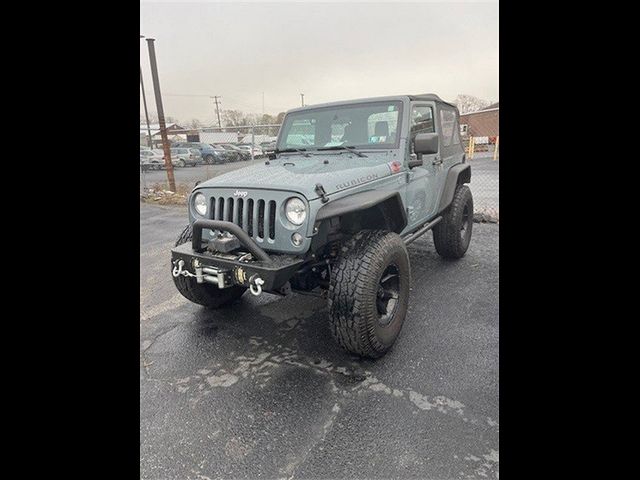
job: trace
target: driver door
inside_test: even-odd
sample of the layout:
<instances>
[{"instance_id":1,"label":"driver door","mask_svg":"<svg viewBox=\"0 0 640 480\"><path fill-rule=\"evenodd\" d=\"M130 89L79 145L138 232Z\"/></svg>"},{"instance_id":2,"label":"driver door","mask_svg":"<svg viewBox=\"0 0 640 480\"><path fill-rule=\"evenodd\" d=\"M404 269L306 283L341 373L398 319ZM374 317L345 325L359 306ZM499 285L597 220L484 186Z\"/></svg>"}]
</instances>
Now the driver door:
<instances>
[{"instance_id":1,"label":"driver door","mask_svg":"<svg viewBox=\"0 0 640 480\"><path fill-rule=\"evenodd\" d=\"M413 142L416 134L421 133L433 133L437 132L435 117L436 109L434 102L418 102L411 105L410 120L410 159L419 159L422 163L409 169L407 177L407 205L408 229L419 226L435 213L438 188L436 188L440 171L439 154L420 154L420 159L414 152L414 146Z\"/></svg>"}]
</instances>

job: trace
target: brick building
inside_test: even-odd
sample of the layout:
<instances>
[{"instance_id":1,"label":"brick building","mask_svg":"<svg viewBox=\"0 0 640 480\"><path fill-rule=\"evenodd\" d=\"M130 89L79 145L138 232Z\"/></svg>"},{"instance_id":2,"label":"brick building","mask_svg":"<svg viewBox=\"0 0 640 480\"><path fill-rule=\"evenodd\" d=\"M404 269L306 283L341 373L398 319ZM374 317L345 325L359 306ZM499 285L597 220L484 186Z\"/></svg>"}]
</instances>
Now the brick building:
<instances>
[{"instance_id":1,"label":"brick building","mask_svg":"<svg viewBox=\"0 0 640 480\"><path fill-rule=\"evenodd\" d=\"M468 113L460 115L460 122L461 134L476 137L495 137L499 135L499 103L495 103L482 110Z\"/></svg>"}]
</instances>

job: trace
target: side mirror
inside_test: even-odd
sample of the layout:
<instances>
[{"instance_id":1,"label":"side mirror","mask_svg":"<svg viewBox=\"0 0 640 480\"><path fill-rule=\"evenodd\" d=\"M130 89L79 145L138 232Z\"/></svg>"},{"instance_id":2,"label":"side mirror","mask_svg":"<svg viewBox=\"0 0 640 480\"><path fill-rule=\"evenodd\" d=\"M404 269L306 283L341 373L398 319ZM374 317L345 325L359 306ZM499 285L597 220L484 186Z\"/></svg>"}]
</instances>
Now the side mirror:
<instances>
[{"instance_id":1,"label":"side mirror","mask_svg":"<svg viewBox=\"0 0 640 480\"><path fill-rule=\"evenodd\" d=\"M417 154L438 154L439 139L437 133L420 133L415 136L414 143L414 152Z\"/></svg>"}]
</instances>

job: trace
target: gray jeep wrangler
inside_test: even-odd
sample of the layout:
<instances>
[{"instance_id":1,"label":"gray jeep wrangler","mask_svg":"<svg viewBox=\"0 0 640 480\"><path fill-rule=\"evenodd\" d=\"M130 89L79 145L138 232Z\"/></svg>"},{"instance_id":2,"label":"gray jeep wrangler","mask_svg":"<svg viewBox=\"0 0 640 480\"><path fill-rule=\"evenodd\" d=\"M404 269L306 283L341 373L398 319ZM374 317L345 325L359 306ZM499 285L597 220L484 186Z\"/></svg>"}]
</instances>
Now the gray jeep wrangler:
<instances>
[{"instance_id":1,"label":"gray jeep wrangler","mask_svg":"<svg viewBox=\"0 0 640 480\"><path fill-rule=\"evenodd\" d=\"M249 290L254 296L266 292L282 295L297 292L320 295L328 299L330 329L338 344L350 352L373 359L384 355L397 339L407 312L411 279L407 245L431 229L436 250L443 258L460 259L469 246L473 222L473 199L468 185L471 175L460 140L457 108L433 94L384 97L323 104L289 110L284 119L274 151L263 164L247 167L217 177L196 186L188 198L189 223L172 249L172 275L178 291L191 301L213 309L229 305Z\"/></svg>"}]
</instances>

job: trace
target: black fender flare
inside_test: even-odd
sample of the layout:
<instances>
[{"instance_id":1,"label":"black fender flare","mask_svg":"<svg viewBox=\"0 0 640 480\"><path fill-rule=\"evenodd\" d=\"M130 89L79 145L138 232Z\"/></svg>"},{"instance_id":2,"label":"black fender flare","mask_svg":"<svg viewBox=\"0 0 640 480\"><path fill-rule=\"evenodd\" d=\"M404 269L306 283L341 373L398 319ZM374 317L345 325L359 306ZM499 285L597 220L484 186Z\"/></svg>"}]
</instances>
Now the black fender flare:
<instances>
[{"instance_id":1,"label":"black fender flare","mask_svg":"<svg viewBox=\"0 0 640 480\"><path fill-rule=\"evenodd\" d=\"M363 212L384 203L386 209L391 209L390 218L393 219L394 225L390 226L390 230L399 233L407 226L407 216L399 192L395 191L381 190L368 190L334 200L330 201L319 209L315 217L316 224L324 220L336 217L340 217L357 212Z\"/></svg>"},{"instance_id":2,"label":"black fender flare","mask_svg":"<svg viewBox=\"0 0 640 480\"><path fill-rule=\"evenodd\" d=\"M438 213L440 213L448 207L452 201L457 186L471 181L471 168L469 164L465 163L461 163L453 166L449 169L438 207Z\"/></svg>"}]
</instances>

